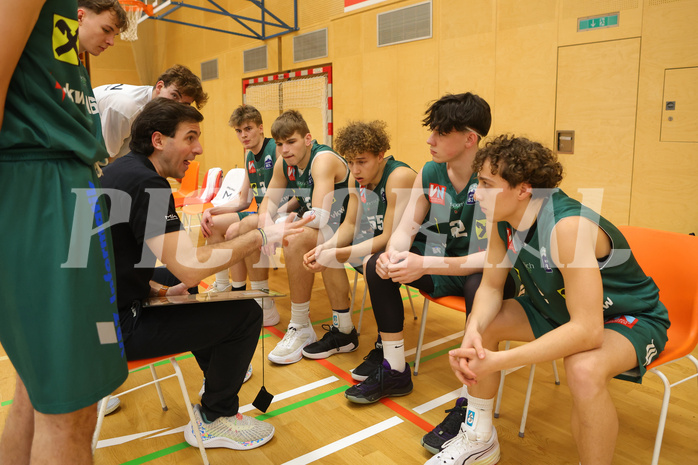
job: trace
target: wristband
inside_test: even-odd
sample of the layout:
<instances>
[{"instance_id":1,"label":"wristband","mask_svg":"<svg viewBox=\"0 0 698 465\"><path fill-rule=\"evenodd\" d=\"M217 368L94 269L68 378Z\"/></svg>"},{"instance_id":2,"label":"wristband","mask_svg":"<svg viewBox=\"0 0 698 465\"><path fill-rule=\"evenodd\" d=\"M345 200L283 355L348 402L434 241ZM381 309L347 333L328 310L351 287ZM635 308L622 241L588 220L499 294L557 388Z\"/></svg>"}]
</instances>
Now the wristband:
<instances>
[{"instance_id":1,"label":"wristband","mask_svg":"<svg viewBox=\"0 0 698 465\"><path fill-rule=\"evenodd\" d=\"M263 241L262 246L266 246L268 241L267 238L266 234L262 228L258 228L259 233L260 232Z\"/></svg>"},{"instance_id":2,"label":"wristband","mask_svg":"<svg viewBox=\"0 0 698 465\"><path fill-rule=\"evenodd\" d=\"M157 295L158 297L162 297L166 296L167 290L170 288L167 286L160 286L162 287L158 290Z\"/></svg>"}]
</instances>

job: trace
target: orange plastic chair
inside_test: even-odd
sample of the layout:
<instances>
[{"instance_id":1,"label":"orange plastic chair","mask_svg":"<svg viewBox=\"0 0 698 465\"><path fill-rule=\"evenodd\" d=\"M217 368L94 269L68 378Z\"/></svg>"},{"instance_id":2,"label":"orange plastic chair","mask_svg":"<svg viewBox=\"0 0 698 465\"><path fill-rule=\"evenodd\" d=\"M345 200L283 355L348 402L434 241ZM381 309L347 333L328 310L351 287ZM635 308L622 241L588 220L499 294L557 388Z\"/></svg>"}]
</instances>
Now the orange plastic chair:
<instances>
[{"instance_id":1,"label":"orange plastic chair","mask_svg":"<svg viewBox=\"0 0 698 465\"><path fill-rule=\"evenodd\" d=\"M191 229L191 216L195 215L199 216L199 222L201 219L201 215L206 208L210 208L212 199L217 195L221 186L222 176L222 169L217 167L211 168L207 171L202 187L196 191L189 194L183 199L182 212L182 219L188 231Z\"/></svg>"},{"instance_id":2,"label":"orange plastic chair","mask_svg":"<svg viewBox=\"0 0 698 465\"><path fill-rule=\"evenodd\" d=\"M176 208L181 208L185 197L193 192L198 188L199 168L199 162L192 159L178 190L173 192L174 199Z\"/></svg>"},{"instance_id":3,"label":"orange plastic chair","mask_svg":"<svg viewBox=\"0 0 698 465\"><path fill-rule=\"evenodd\" d=\"M98 419L93 439L92 447L93 453L97 446L98 441L106 410L107 405L110 397L119 397L154 383L158 394L163 411L167 411L167 406L160 386L160 382L173 377L178 378L185 405L191 424L196 426L196 421L182 371L177 362L176 357L182 354L176 354L152 358L132 361L128 361L128 368L129 374L142 368L148 366L153 377L153 381L139 385L126 391L111 396L107 396L101 404L98 414ZM174 373L159 379L153 366L160 362L169 360L174 369ZM203 464L210 465L207 456L199 429L195 428L197 435L197 441Z\"/></svg>"},{"instance_id":4,"label":"orange plastic chair","mask_svg":"<svg viewBox=\"0 0 698 465\"><path fill-rule=\"evenodd\" d=\"M659 298L668 310L671 325L668 331L668 341L663 352L647 366L648 370L658 376L664 385L664 392L652 460L652 465L658 463L672 387L698 377L698 360L691 354L698 346L698 276L695 271L695 267L698 262L698 238L688 235L637 227L623 226L619 228L628 241L635 257L647 275L653 278L659 289ZM670 384L668 378L659 368L685 358L690 360L694 365L697 372Z\"/></svg>"}]
</instances>

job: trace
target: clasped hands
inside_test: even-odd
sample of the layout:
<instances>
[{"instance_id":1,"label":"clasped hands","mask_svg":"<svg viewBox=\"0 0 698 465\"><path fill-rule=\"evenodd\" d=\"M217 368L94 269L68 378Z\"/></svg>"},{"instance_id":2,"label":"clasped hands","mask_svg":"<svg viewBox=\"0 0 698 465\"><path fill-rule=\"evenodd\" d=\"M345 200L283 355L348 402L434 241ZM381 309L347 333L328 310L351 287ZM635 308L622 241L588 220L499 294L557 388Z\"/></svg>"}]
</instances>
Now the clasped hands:
<instances>
[{"instance_id":1,"label":"clasped hands","mask_svg":"<svg viewBox=\"0 0 698 465\"><path fill-rule=\"evenodd\" d=\"M389 246L388 250L380 255L376 263L376 273L383 279L388 279L403 284L409 284L419 279L425 274L424 263L424 257L420 255L407 251L397 251Z\"/></svg>"},{"instance_id":2,"label":"clasped hands","mask_svg":"<svg viewBox=\"0 0 698 465\"><path fill-rule=\"evenodd\" d=\"M482 347L482 342L480 334L476 331L468 332L466 331L461 348L456 349L449 351L449 363L457 378L462 384L470 386L477 384L478 379L488 374L500 370L496 366L498 352L493 352Z\"/></svg>"}]
</instances>

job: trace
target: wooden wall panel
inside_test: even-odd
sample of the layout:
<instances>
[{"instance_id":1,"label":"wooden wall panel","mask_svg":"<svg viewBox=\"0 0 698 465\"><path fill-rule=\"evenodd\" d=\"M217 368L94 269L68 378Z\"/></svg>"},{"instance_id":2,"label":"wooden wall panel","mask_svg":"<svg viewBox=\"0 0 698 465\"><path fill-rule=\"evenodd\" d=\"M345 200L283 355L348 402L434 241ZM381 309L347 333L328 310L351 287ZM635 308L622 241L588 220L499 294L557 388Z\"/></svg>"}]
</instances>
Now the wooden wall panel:
<instances>
[{"instance_id":1,"label":"wooden wall panel","mask_svg":"<svg viewBox=\"0 0 698 465\"><path fill-rule=\"evenodd\" d=\"M632 186L632 197L630 223L634 225L670 230L683 233L698 232L698 203L692 200L698 198L698 144L682 142L662 142L660 133L662 114L665 70L698 66L698 0L681 0L669 2L665 0L645 0L645 14L643 18L642 50L638 96L637 128Z\"/></svg>"}]
</instances>

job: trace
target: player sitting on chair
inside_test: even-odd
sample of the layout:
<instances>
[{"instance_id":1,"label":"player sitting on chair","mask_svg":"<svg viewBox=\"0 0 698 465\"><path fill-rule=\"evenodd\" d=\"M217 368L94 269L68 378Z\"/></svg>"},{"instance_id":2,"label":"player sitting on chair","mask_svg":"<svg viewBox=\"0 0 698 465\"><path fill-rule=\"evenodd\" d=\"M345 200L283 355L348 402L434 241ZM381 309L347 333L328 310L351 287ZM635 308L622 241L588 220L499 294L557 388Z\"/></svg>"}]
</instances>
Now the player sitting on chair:
<instances>
[{"instance_id":1,"label":"player sitting on chair","mask_svg":"<svg viewBox=\"0 0 698 465\"><path fill-rule=\"evenodd\" d=\"M203 91L200 79L184 66L180 65L174 65L159 76L154 86L136 86L124 84L111 84L100 86L94 89L95 96L102 123L102 129L107 150L112 158L123 156L130 151L129 145L132 123L148 102L158 97L166 98L188 104L195 102L198 109L202 109L208 99L208 95Z\"/></svg>"},{"instance_id":2,"label":"player sitting on chair","mask_svg":"<svg viewBox=\"0 0 698 465\"><path fill-rule=\"evenodd\" d=\"M239 195L224 205L207 209L203 214L201 225L202 234L211 245L237 236L241 221L249 222L254 228L258 224L258 218L251 212L242 211L250 206L252 199L256 199L257 209L261 206L267 187L271 180L276 159L276 144L273 139L264 137L262 116L256 108L250 105L241 105L235 109L229 120L229 124L234 130L245 150L245 175ZM249 273L251 289L268 289L269 267L262 264L256 264L247 269L245 262L238 262L229 269L216 273L216 279L207 292L215 292L229 290L243 290L246 286L246 277ZM264 326L273 326L279 322L280 317L273 299L264 299L263 303L258 301L264 310ZM229 272L233 282L229 282Z\"/></svg>"},{"instance_id":3,"label":"player sitting on chair","mask_svg":"<svg viewBox=\"0 0 698 465\"><path fill-rule=\"evenodd\" d=\"M640 382L647 366L664 349L669 325L667 310L659 300L658 290L652 279L646 276L634 258L624 237L613 224L556 188L562 178L562 167L552 152L538 143L522 138L499 136L478 152L473 165L479 180L476 197L492 226L483 276L466 329L461 348L448 353L451 365L458 379L469 386L467 414L458 436L427 464L491 464L499 459L499 447L496 430L492 425L492 409L502 370L563 358L572 400L572 431L582 464L611 465L618 428L618 419L607 384L614 377ZM520 276L527 294L503 301L502 290L511 266ZM497 351L502 339L529 342L511 350Z\"/></svg>"},{"instance_id":4,"label":"player sitting on chair","mask_svg":"<svg viewBox=\"0 0 698 465\"><path fill-rule=\"evenodd\" d=\"M185 427L185 438L190 445L197 446L192 427L203 431L204 446L249 449L265 444L274 434L274 426L238 413L238 395L259 338L262 322L262 312L255 300L221 301L159 307L142 307L141 302L149 296L183 294L202 279L241 260L248 254L269 242L281 244L283 235L299 233L310 219L273 225L241 235L234 240L196 248L185 231L175 210L172 192L166 177L180 178L184 176L190 161L202 153L199 124L204 117L193 107L167 99L155 99L146 106L134 122L130 146L133 151L104 168L103 185L127 195L110 196L110 219L114 218L111 228L116 258L117 302L127 358L135 360L188 351L193 353L206 379L201 405L194 408L198 424ZM174 287L152 288L149 283L157 258L182 282Z\"/></svg>"},{"instance_id":5,"label":"player sitting on chair","mask_svg":"<svg viewBox=\"0 0 698 465\"><path fill-rule=\"evenodd\" d=\"M382 121L352 122L338 132L334 142L335 148L347 161L351 173L349 177L349 199L345 219L331 238L308 252L304 257L304 263L307 269L313 272L323 272L327 267L344 268L343 264L349 262L362 274L364 259L373 254L384 250L390 236L400 220L400 215L405 209L416 174L407 164L385 155L390 146L386 123ZM303 351L303 355L309 358L325 358L339 351L342 337L335 323L321 340L307 346ZM353 378L362 381L383 361L383 354L378 341L364 363L351 372ZM371 362L377 358L375 354L381 359L375 364Z\"/></svg>"},{"instance_id":6,"label":"player sitting on chair","mask_svg":"<svg viewBox=\"0 0 698 465\"><path fill-rule=\"evenodd\" d=\"M279 205L289 188L299 203L304 217L313 216L313 221L307 225L302 233L289 239L289 244L284 247L285 264L290 282L291 318L286 335L268 355L270 361L280 364L297 363L302 357L302 350L317 339L310 320L309 311L314 275L303 266L303 256L318 244L331 237L340 224L345 211L347 182L349 171L345 160L328 147L313 140L306 122L298 111L288 110L275 120L270 131L277 145L277 155L281 157L275 164L273 176L259 210L258 225L247 226L242 224L241 232L250 227L261 227L272 222ZM329 268L323 271L323 279L333 311L333 320L338 328L340 341L339 352L354 351L358 346L358 337L349 312L349 285L346 272L343 268ZM261 251L269 256L275 254L275 246L269 245ZM260 260L252 255L247 258L248 268Z\"/></svg>"},{"instance_id":7,"label":"player sitting on chair","mask_svg":"<svg viewBox=\"0 0 698 465\"><path fill-rule=\"evenodd\" d=\"M404 310L399 288L401 283L423 290L434 297L450 295L465 296L467 311L472 307L472 300L480 281L486 243L485 217L473 197L477 181L471 167L480 139L489 132L491 121L490 107L484 99L472 93L448 94L435 102L427 109L423 124L432 131L427 141L433 161L427 162L417 175L408 206L384 253L375 255L367 262L366 275L378 328L382 339L384 360L368 378L345 392L346 398L355 403L373 403L384 397L406 395L412 391L411 373L405 359L403 328L404 322ZM438 451L442 443L455 436L464 413L462 394L448 417L422 440L430 450ZM452 429L453 415L458 419Z\"/></svg>"}]
</instances>

